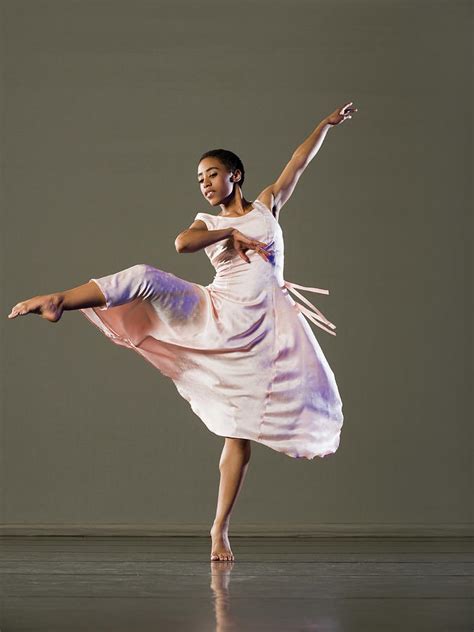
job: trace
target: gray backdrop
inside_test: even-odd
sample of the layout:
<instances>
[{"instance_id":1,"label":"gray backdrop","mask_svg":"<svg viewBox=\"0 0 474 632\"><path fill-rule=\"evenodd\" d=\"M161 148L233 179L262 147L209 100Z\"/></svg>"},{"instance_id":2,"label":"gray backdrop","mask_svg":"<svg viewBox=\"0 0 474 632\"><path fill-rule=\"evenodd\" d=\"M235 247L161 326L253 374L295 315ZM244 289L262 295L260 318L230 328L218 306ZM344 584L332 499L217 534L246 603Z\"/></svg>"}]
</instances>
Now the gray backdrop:
<instances>
[{"instance_id":1,"label":"gray backdrop","mask_svg":"<svg viewBox=\"0 0 474 632\"><path fill-rule=\"evenodd\" d=\"M251 200L277 177L292 153L324 116L350 100L360 109L355 117L330 131L320 151L308 167L280 217L286 248L285 279L330 290L329 296L307 295L337 326L337 338L312 326L337 379L343 400L345 420L339 450L325 459L295 460L255 443L246 482L233 512L231 532L340 531L466 531L470 521L471 395L469 236L467 220L471 194L470 3L466 1L374 1L245 0L235 3L206 0L131 1L3 0L2 197L2 362L1 525L3 533L137 532L205 532L214 519L223 439L211 434L170 382L134 352L113 345L79 312L66 312L57 325L33 316L7 320L12 305L31 296L69 288L140 262L206 285L214 272L204 253L177 255L173 240L200 211L211 210L199 192L196 175L198 158L205 150L224 146L240 155L247 170L243 193Z\"/></svg>"}]
</instances>

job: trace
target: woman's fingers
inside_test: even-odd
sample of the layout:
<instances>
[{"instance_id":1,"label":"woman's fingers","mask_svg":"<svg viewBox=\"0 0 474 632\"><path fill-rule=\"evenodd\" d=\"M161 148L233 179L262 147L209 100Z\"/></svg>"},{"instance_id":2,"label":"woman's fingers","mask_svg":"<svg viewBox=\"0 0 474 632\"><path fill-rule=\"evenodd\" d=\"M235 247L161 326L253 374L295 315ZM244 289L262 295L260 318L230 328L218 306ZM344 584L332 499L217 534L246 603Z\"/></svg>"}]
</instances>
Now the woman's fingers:
<instances>
[{"instance_id":1,"label":"woman's fingers","mask_svg":"<svg viewBox=\"0 0 474 632\"><path fill-rule=\"evenodd\" d=\"M270 253L266 251L265 247L257 246L256 245L255 249L258 254L266 261L268 261L270 258Z\"/></svg>"},{"instance_id":2,"label":"woman's fingers","mask_svg":"<svg viewBox=\"0 0 474 632\"><path fill-rule=\"evenodd\" d=\"M358 109L354 107L348 107L354 104L351 102L342 107L339 113L340 116L344 116L348 118L352 118L353 117L348 114L353 113L354 113L358 111Z\"/></svg>"},{"instance_id":3,"label":"woman's fingers","mask_svg":"<svg viewBox=\"0 0 474 632\"><path fill-rule=\"evenodd\" d=\"M239 254L244 261L248 263L250 263L250 261L247 255L244 255L246 254L242 252L244 251L239 251Z\"/></svg>"},{"instance_id":4,"label":"woman's fingers","mask_svg":"<svg viewBox=\"0 0 474 632\"><path fill-rule=\"evenodd\" d=\"M260 255L261 254L264 259L268 261L270 258L272 253L267 250L270 246L270 244L266 244L263 242L257 242L257 244L261 244L258 251Z\"/></svg>"},{"instance_id":5,"label":"woman's fingers","mask_svg":"<svg viewBox=\"0 0 474 632\"><path fill-rule=\"evenodd\" d=\"M247 250L250 249L255 250L266 262L271 258L272 253L266 250L270 247L270 244L267 244L258 240L254 240L246 238L240 242L244 244L244 248L238 250L240 256L248 263L250 263L248 256L244 254L244 249Z\"/></svg>"}]
</instances>

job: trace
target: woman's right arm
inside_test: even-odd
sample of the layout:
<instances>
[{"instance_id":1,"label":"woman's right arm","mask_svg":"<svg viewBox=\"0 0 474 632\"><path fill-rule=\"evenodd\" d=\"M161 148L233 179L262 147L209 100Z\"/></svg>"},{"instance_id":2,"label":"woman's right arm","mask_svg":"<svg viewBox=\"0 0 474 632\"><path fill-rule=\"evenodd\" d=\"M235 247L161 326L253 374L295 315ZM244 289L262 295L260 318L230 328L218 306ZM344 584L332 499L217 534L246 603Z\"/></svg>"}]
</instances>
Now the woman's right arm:
<instances>
[{"instance_id":1,"label":"woman's right arm","mask_svg":"<svg viewBox=\"0 0 474 632\"><path fill-rule=\"evenodd\" d=\"M208 230L206 224L201 220L195 220L189 228L179 234L175 241L176 250L180 253L189 253L194 252L223 239L229 238L231 242L231 246L244 261L250 264L250 260L246 252L248 249L255 250L263 260L268 261L272 255L272 252L266 250L268 246L265 242L250 238L241 233L238 229L232 227L216 230Z\"/></svg>"},{"instance_id":2,"label":"woman's right arm","mask_svg":"<svg viewBox=\"0 0 474 632\"><path fill-rule=\"evenodd\" d=\"M192 253L204 248L209 245L226 238L230 237L235 229L231 227L215 230L208 230L206 224L201 220L195 220L189 228L179 233L175 240L175 246L178 253Z\"/></svg>"}]
</instances>

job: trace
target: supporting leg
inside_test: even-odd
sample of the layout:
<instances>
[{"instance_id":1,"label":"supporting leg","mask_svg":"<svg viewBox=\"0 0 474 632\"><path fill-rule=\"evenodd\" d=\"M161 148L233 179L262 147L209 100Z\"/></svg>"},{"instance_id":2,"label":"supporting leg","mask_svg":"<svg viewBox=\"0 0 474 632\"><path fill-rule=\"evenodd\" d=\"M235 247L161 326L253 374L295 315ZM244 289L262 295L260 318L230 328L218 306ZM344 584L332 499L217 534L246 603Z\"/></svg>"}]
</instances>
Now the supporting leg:
<instances>
[{"instance_id":1,"label":"supporting leg","mask_svg":"<svg viewBox=\"0 0 474 632\"><path fill-rule=\"evenodd\" d=\"M226 437L219 464L220 474L220 480L216 515L210 533L212 540L211 560L234 560L234 556L231 550L228 535L228 531L231 512L241 488L247 471L251 453L250 439L230 438Z\"/></svg>"}]
</instances>

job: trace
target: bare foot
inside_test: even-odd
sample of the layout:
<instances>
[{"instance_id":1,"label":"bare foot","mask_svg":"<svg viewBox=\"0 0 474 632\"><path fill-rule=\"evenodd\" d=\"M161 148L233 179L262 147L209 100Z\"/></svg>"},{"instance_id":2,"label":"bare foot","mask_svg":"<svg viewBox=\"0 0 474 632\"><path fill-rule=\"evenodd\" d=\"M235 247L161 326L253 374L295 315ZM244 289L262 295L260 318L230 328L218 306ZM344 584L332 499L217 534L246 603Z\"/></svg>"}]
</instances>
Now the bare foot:
<instances>
[{"instance_id":1,"label":"bare foot","mask_svg":"<svg viewBox=\"0 0 474 632\"><path fill-rule=\"evenodd\" d=\"M58 322L63 312L63 300L61 294L51 294L49 295L44 295L36 296L24 301L18 303L12 308L11 312L8 316L8 318L12 319L20 315L24 315L31 313L40 314L42 318L46 319L52 322Z\"/></svg>"},{"instance_id":2,"label":"bare foot","mask_svg":"<svg viewBox=\"0 0 474 632\"><path fill-rule=\"evenodd\" d=\"M211 554L211 561L234 561L234 556L230 547L230 543L228 537L228 530L214 525L211 529L210 533L212 541Z\"/></svg>"}]
</instances>

